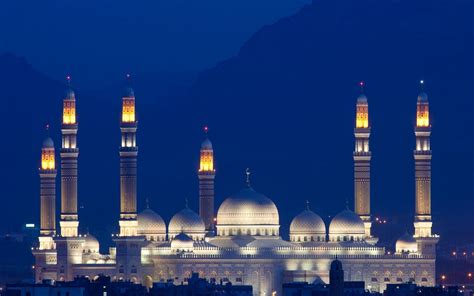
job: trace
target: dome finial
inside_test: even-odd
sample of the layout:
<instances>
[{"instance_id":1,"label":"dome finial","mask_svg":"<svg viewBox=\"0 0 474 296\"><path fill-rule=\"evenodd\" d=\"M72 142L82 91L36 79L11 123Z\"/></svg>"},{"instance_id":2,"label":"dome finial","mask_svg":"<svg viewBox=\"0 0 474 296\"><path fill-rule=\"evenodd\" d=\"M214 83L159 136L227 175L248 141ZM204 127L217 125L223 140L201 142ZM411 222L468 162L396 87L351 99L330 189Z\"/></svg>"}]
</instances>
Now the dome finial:
<instances>
[{"instance_id":1,"label":"dome finial","mask_svg":"<svg viewBox=\"0 0 474 296\"><path fill-rule=\"evenodd\" d=\"M246 182L248 187L251 187L250 176L251 175L250 168L246 168L246 172L245 170L246 176Z\"/></svg>"},{"instance_id":2,"label":"dome finial","mask_svg":"<svg viewBox=\"0 0 474 296\"><path fill-rule=\"evenodd\" d=\"M149 199L147 198L145 199L146 205L146 209L149 209Z\"/></svg>"},{"instance_id":3,"label":"dome finial","mask_svg":"<svg viewBox=\"0 0 474 296\"><path fill-rule=\"evenodd\" d=\"M424 80L422 80L424 79L420 80L419 85L420 83L420 91L423 92L424 90Z\"/></svg>"},{"instance_id":4,"label":"dome finial","mask_svg":"<svg viewBox=\"0 0 474 296\"><path fill-rule=\"evenodd\" d=\"M347 198L345 201L345 206L346 210L349 210L349 201Z\"/></svg>"},{"instance_id":5,"label":"dome finial","mask_svg":"<svg viewBox=\"0 0 474 296\"><path fill-rule=\"evenodd\" d=\"M203 128L203 130L206 136L207 136L208 132L209 132L209 128L208 125L205 125Z\"/></svg>"},{"instance_id":6,"label":"dome finial","mask_svg":"<svg viewBox=\"0 0 474 296\"><path fill-rule=\"evenodd\" d=\"M185 208L189 209L187 208L189 208L188 202L188 198L185 198Z\"/></svg>"},{"instance_id":7,"label":"dome finial","mask_svg":"<svg viewBox=\"0 0 474 296\"><path fill-rule=\"evenodd\" d=\"M70 87L71 85L71 76L69 74L66 76L67 86Z\"/></svg>"},{"instance_id":8,"label":"dome finial","mask_svg":"<svg viewBox=\"0 0 474 296\"><path fill-rule=\"evenodd\" d=\"M304 201L306 202L306 210L310 210L310 205L309 207L310 203L309 200Z\"/></svg>"}]
</instances>

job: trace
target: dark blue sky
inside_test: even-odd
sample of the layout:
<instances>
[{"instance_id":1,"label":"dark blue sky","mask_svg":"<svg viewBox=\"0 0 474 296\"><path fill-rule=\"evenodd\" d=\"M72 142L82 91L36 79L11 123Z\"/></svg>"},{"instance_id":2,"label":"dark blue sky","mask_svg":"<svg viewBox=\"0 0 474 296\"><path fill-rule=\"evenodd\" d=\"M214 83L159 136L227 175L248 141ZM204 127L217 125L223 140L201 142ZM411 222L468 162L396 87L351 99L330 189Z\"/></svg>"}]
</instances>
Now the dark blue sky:
<instances>
[{"instance_id":1,"label":"dark blue sky","mask_svg":"<svg viewBox=\"0 0 474 296\"><path fill-rule=\"evenodd\" d=\"M302 209L307 198L314 209L326 218L344 208L346 199L353 205L352 164L354 105L358 92L357 81L366 80L373 127L373 212L389 218L390 227L379 229L378 234L394 239L412 225L414 203L413 128L419 79L425 79L432 107L433 139L433 213L436 231L448 240L464 241L474 236L474 230L464 226L471 223L474 204L473 67L472 0L435 1L431 0L319 0L299 11L304 1L208 1L204 2L182 1L101 1L1 2L0 10L0 51L8 51L20 57L0 56L0 88L6 103L0 110L0 125L5 127L3 136L11 145L0 145L0 155L9 155L2 164L9 170L0 170L0 183L9 213L0 217L2 231L39 218L39 191L37 168L44 123L51 122L51 132L56 144L60 143L59 125L64 84L61 80L65 73L72 73L78 100L80 157L79 162L79 198L81 206L81 225L105 241L117 226L119 194L118 146L120 137L118 123L124 72L132 71L139 119L139 208L143 209L145 198L149 198L152 207L167 220L189 200L191 207L197 210L197 165L202 126L209 123L216 154L216 203L239 190L243 184L245 167L252 167L254 187L274 200L280 209L282 232L286 236L290 219Z\"/></svg>"},{"instance_id":2,"label":"dark blue sky","mask_svg":"<svg viewBox=\"0 0 474 296\"><path fill-rule=\"evenodd\" d=\"M42 1L27 0L23 1L0 1L0 52L9 51L26 57L39 70L61 80L69 71L75 78L76 82L84 88L99 87L122 77L124 72L156 72L161 70L182 71L199 71L236 54L240 46L261 26L272 23L282 17L290 15L310 0L208 0L204 1L184 0L147 0L143 1L115 0L96 1L92 0L54 0Z\"/></svg>"}]
</instances>

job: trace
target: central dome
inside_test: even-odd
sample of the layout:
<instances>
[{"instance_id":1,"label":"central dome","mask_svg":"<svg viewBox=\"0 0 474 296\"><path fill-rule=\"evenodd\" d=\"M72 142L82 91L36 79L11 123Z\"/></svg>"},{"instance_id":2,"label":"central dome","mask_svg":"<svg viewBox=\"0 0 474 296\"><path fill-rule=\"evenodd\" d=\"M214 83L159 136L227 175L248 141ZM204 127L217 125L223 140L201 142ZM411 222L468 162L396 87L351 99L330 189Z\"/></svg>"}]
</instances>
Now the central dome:
<instances>
[{"instance_id":1,"label":"central dome","mask_svg":"<svg viewBox=\"0 0 474 296\"><path fill-rule=\"evenodd\" d=\"M264 195L257 192L250 187L246 187L238 193L225 199L219 208L217 216L217 226L219 235L242 235L246 234L255 235L278 235L279 223L279 214L276 206L273 201Z\"/></svg>"}]
</instances>

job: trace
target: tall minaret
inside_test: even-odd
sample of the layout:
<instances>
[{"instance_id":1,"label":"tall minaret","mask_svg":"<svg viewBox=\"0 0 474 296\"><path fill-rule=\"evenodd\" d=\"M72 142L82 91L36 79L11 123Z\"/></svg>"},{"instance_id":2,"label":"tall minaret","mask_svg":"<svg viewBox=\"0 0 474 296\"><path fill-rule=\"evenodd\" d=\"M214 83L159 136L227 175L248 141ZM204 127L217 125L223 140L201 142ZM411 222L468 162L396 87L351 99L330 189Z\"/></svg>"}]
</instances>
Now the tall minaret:
<instances>
[{"instance_id":1,"label":"tall minaret","mask_svg":"<svg viewBox=\"0 0 474 296\"><path fill-rule=\"evenodd\" d=\"M78 160L79 150L77 146L77 139L78 125L76 117L76 101L74 91L68 86L63 103L62 140L62 147L60 152L61 160L61 215L60 220L61 236L66 237L74 237L78 236L78 229L79 223L77 205L78 175ZM70 84L70 77L67 76L68 84Z\"/></svg>"},{"instance_id":2,"label":"tall minaret","mask_svg":"<svg viewBox=\"0 0 474 296\"><path fill-rule=\"evenodd\" d=\"M138 149L136 139L137 123L135 109L135 97L133 89L128 86L125 90L122 100L122 112L120 129L121 130L120 163L120 219L119 223L120 227L120 236L137 236L137 230L137 161ZM128 80L131 77L127 75Z\"/></svg>"},{"instance_id":3,"label":"tall minaret","mask_svg":"<svg viewBox=\"0 0 474 296\"><path fill-rule=\"evenodd\" d=\"M416 141L416 147L414 152L415 168L415 185L416 189L415 193L416 197L415 204L415 235L420 237L431 236L431 229L432 225L431 216L431 162L432 154L430 146L430 142L431 128L429 114L429 104L427 94L423 91L418 95L417 106L417 114L415 131Z\"/></svg>"},{"instance_id":4,"label":"tall minaret","mask_svg":"<svg viewBox=\"0 0 474 296\"><path fill-rule=\"evenodd\" d=\"M355 140L355 149L353 153L354 165L354 193L355 211L360 217L364 221L366 237L371 237L371 228L370 203L370 167L371 155L369 143L370 133L368 102L363 90L364 86L364 82L360 82L361 93L357 99L356 110L356 119L354 132Z\"/></svg>"},{"instance_id":5,"label":"tall minaret","mask_svg":"<svg viewBox=\"0 0 474 296\"><path fill-rule=\"evenodd\" d=\"M52 237L56 234L56 177L57 173L55 165L55 150L53 140L48 136L43 142L41 154L41 167L39 168L40 182L40 225L39 248L41 250L55 249L55 244Z\"/></svg>"},{"instance_id":6,"label":"tall minaret","mask_svg":"<svg viewBox=\"0 0 474 296\"><path fill-rule=\"evenodd\" d=\"M426 253L435 254L435 245L439 238L431 232L432 225L431 212L431 165L432 153L430 145L431 126L430 124L428 96L423 90L424 81L421 81L421 92L418 97L417 101L416 124L415 128L416 146L414 151L415 169L415 218L414 224L415 232L414 237L417 238L419 249L422 253Z\"/></svg>"},{"instance_id":7,"label":"tall minaret","mask_svg":"<svg viewBox=\"0 0 474 296\"><path fill-rule=\"evenodd\" d=\"M214 231L214 182L215 176L214 159L212 143L206 135L206 139L202 142L200 152L200 165L198 173L199 183L199 213L205 224L206 231ZM208 131L208 126L204 127L204 131L207 135Z\"/></svg>"}]
</instances>

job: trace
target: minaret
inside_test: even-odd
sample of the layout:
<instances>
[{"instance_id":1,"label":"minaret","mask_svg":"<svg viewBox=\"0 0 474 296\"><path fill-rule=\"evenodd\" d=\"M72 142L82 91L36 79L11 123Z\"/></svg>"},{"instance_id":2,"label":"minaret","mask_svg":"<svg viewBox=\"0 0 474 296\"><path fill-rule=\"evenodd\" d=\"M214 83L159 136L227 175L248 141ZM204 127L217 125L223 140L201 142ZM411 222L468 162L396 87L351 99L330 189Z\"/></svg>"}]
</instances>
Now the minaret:
<instances>
[{"instance_id":1,"label":"minaret","mask_svg":"<svg viewBox=\"0 0 474 296\"><path fill-rule=\"evenodd\" d=\"M355 149L353 153L354 165L354 191L355 213L359 215L364 222L365 228L365 234L367 238L371 237L371 228L370 203L370 169L371 153L369 144L370 132L371 130L369 120L368 102L363 90L364 86L364 82L360 82L361 93L357 99L356 110L356 119L354 132L355 140Z\"/></svg>"},{"instance_id":2,"label":"minaret","mask_svg":"<svg viewBox=\"0 0 474 296\"><path fill-rule=\"evenodd\" d=\"M41 167L39 168L40 184L40 225L39 248L41 250L55 249L55 244L52 238L56 233L56 213L55 215L56 207L56 177L57 173L55 165L55 150L53 140L48 136L43 142L41 154Z\"/></svg>"},{"instance_id":3,"label":"minaret","mask_svg":"<svg viewBox=\"0 0 474 296\"><path fill-rule=\"evenodd\" d=\"M120 236L137 236L137 228L138 224L137 219L137 161L138 149L136 139L137 123L135 109L135 97L133 89L127 85L122 100L122 112L120 129L121 131L121 144L119 152L120 156L120 219L119 223L120 227ZM131 75L127 75L128 80Z\"/></svg>"},{"instance_id":4,"label":"minaret","mask_svg":"<svg viewBox=\"0 0 474 296\"><path fill-rule=\"evenodd\" d=\"M62 147L60 152L61 160L61 215L60 220L61 236L66 237L74 237L78 236L78 229L79 223L77 205L78 173L78 160L79 150L77 146L77 139L78 125L76 117L76 101L74 91L68 86L63 103L62 140ZM67 76L68 84L70 84L70 77Z\"/></svg>"},{"instance_id":5,"label":"minaret","mask_svg":"<svg viewBox=\"0 0 474 296\"><path fill-rule=\"evenodd\" d=\"M199 213L204 222L206 227L206 231L210 232L214 230L214 181L215 177L214 160L213 150L211 141L207 138L202 142L200 152L200 165L198 173L199 183ZM208 126L204 127L204 131L207 136L208 130Z\"/></svg>"},{"instance_id":6,"label":"minaret","mask_svg":"<svg viewBox=\"0 0 474 296\"><path fill-rule=\"evenodd\" d=\"M418 249L423 253L435 254L434 244L438 242L438 237L432 234L431 230L432 226L431 211L431 164L432 154L430 144L431 127L430 123L428 95L423 90L424 81L421 81L421 92L418 97L417 101L416 124L415 128L416 146L414 151L415 169L415 217L414 222L415 232L414 236L417 240L419 245Z\"/></svg>"}]
</instances>

